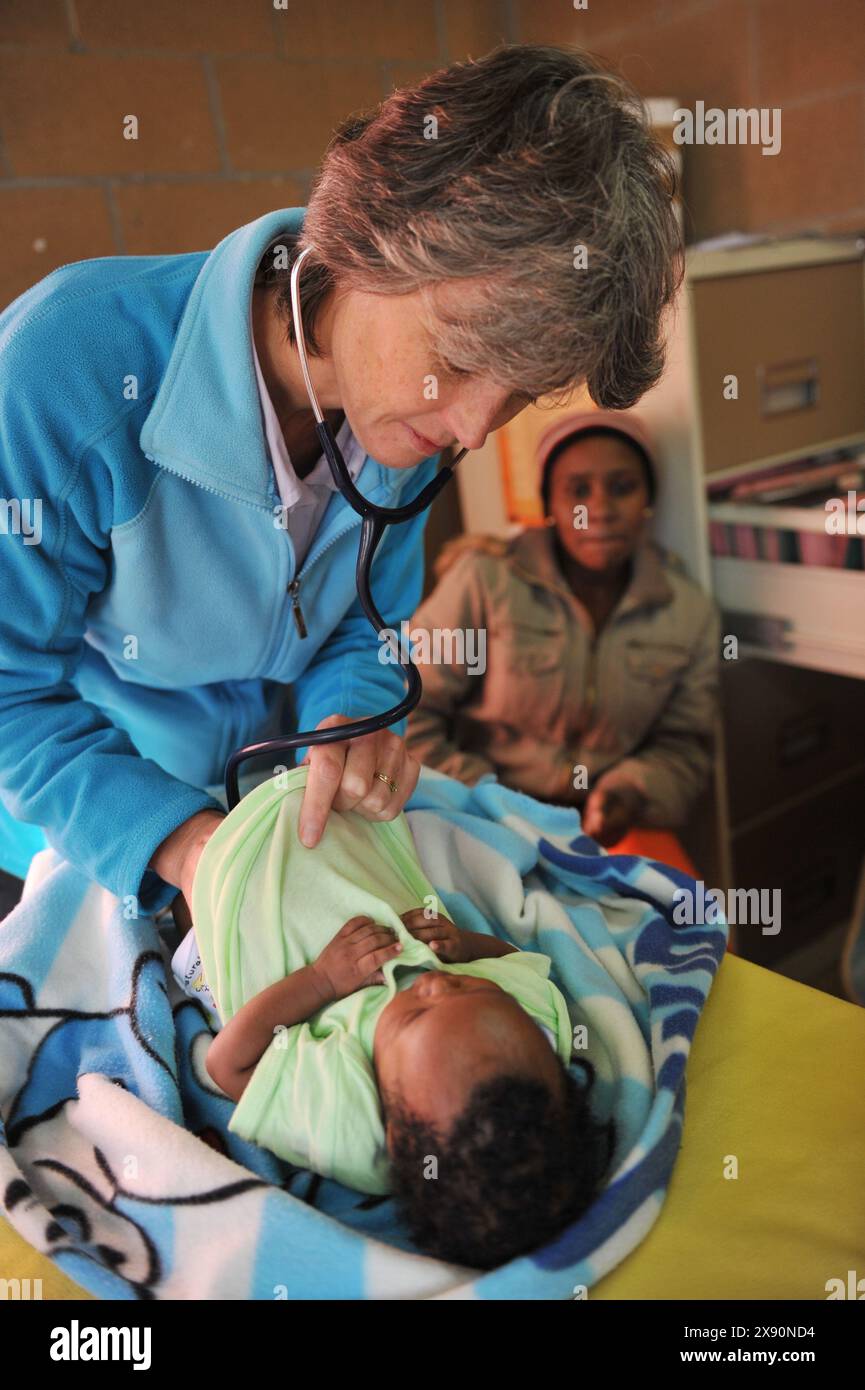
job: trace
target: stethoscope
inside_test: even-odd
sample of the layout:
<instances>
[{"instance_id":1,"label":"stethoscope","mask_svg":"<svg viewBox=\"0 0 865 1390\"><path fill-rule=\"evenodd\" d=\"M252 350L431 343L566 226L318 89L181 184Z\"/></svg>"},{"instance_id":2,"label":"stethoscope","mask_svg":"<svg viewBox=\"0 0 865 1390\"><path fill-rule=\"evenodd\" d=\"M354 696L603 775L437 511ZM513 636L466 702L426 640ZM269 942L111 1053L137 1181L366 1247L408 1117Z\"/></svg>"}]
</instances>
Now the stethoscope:
<instances>
[{"instance_id":1,"label":"stethoscope","mask_svg":"<svg viewBox=\"0 0 865 1390\"><path fill-rule=\"evenodd\" d=\"M370 502L355 487L332 430L325 420L311 379L299 300L299 273L302 262L313 248L308 246L296 260L291 272L290 289L293 324L307 394L316 419L316 431L336 486L362 519L356 567L356 583L359 602L378 636L386 627L373 602L370 587L370 571L377 548L386 527L413 519L432 503L450 479L457 464L469 450L463 448L450 463L445 465L411 502L388 509ZM233 809L239 801L238 770L243 762L257 755L282 753L299 747L342 741L382 730L404 718L417 706L422 694L422 680L410 657L407 662L399 660L407 685L406 694L398 704L381 713L329 728L306 731L241 747L228 758L225 771L225 786L228 809ZM396 655L398 643L391 648Z\"/></svg>"}]
</instances>

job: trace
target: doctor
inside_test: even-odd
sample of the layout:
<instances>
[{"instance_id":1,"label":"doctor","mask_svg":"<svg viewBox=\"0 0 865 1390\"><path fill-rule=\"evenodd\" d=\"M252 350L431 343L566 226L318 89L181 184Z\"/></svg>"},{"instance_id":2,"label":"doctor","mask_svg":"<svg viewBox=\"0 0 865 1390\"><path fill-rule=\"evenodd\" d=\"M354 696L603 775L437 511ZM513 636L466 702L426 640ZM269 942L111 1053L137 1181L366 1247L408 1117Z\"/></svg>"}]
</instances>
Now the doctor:
<instances>
[{"instance_id":1,"label":"doctor","mask_svg":"<svg viewBox=\"0 0 865 1390\"><path fill-rule=\"evenodd\" d=\"M23 877L34 852L49 842L86 875L143 911L156 911L190 888L200 853L224 813L216 794L228 754L244 743L378 713L402 697L401 672L385 662L356 599L353 574L360 519L337 492L319 450L290 322L288 282L292 263L306 245L300 300L314 385L359 489L385 507L413 497L436 472L440 448L476 447L536 396L586 382L597 403L630 406L658 378L664 358L658 326L680 274L672 165L650 135L628 89L574 49L508 45L392 94L375 112L345 121L328 148L307 209L276 210L228 235L212 252L98 259L61 266L0 314L0 479L8 520L39 504L40 537L7 524L0 540L0 868ZM306 844L317 844L331 808L392 820L412 793L420 770L397 727L361 738L313 748L299 831ZM372 568L372 592L388 626L396 626L418 606L423 578L422 517L387 531Z\"/></svg>"}]
</instances>

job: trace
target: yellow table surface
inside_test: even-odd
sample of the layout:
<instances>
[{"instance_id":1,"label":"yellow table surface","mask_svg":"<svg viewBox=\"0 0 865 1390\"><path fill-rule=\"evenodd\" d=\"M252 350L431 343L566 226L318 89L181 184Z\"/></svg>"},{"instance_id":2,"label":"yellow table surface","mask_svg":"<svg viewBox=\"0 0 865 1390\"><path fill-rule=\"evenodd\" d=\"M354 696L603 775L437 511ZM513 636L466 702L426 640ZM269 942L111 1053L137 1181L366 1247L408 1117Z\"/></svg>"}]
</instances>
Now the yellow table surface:
<instances>
[{"instance_id":1,"label":"yellow table surface","mask_svg":"<svg viewBox=\"0 0 865 1390\"><path fill-rule=\"evenodd\" d=\"M686 1076L688 1087L682 1144L661 1216L640 1246L590 1292L590 1297L608 1299L826 1299L826 1280L845 1277L851 1268L865 1276L865 1010L727 954L698 1025ZM726 1156L738 1158L738 1179L724 1178Z\"/></svg>"},{"instance_id":2,"label":"yellow table surface","mask_svg":"<svg viewBox=\"0 0 865 1390\"><path fill-rule=\"evenodd\" d=\"M683 1141L664 1206L654 1227L635 1252L589 1292L598 1299L826 1299L826 1280L847 1277L848 1269L865 1278L865 1010L793 982L728 954L723 962L697 1030L687 1073L688 1091ZM41 1279L43 1299L91 1298L0 1219L0 1268L5 1278ZM731 1155L738 1159L738 1179L723 1177Z\"/></svg>"}]
</instances>

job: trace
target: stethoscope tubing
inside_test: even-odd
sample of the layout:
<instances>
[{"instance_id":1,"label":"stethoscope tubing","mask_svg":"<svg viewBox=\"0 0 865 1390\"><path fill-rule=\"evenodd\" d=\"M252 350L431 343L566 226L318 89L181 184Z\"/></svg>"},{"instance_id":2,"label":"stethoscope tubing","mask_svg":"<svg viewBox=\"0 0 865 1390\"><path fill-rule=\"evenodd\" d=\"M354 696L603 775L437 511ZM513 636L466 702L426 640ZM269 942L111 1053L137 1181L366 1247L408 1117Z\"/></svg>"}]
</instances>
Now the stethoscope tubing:
<instances>
[{"instance_id":1,"label":"stethoscope tubing","mask_svg":"<svg viewBox=\"0 0 865 1390\"><path fill-rule=\"evenodd\" d=\"M309 368L299 298L299 272L302 262L313 248L308 246L296 260L291 273L291 301L296 341L307 394L316 419L316 431L336 487L362 519L356 567L356 583L359 601L376 634L380 636L386 625L374 605L370 587L370 571L377 548L387 526L411 520L429 507L450 479L457 464L468 451L464 449L439 471L414 499L398 507L384 508L370 501L355 486L332 430L324 418L313 384ZM410 656L406 663L394 651L407 683L406 693L399 703L381 713L327 728L303 731L239 748L228 758L225 769L225 790L229 812L239 801L239 769L244 762L255 756L274 756L306 746L315 746L344 741L378 732L402 720L416 707L422 696L422 679Z\"/></svg>"}]
</instances>

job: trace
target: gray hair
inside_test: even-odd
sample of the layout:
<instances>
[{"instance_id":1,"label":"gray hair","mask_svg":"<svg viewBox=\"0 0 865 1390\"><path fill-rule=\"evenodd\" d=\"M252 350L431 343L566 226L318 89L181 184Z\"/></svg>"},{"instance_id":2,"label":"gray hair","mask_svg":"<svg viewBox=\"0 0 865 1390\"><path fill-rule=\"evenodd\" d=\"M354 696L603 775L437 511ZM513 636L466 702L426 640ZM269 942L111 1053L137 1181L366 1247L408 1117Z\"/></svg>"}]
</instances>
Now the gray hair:
<instances>
[{"instance_id":1,"label":"gray hair","mask_svg":"<svg viewBox=\"0 0 865 1390\"><path fill-rule=\"evenodd\" d=\"M535 399L585 385L601 408L629 408L658 380L664 367L663 310L673 300L682 278L681 236L674 206L677 179L674 162L650 128L643 102L631 86L581 50L547 45L502 45L479 60L456 63L392 94L373 111L352 116L336 130L314 182L301 235L291 247L286 269L275 272L270 252L261 260L258 283L287 281L293 259L308 245L314 248L304 263L301 304L311 352L321 351L315 339L315 317L334 285L385 295L420 291L425 320L441 355L459 371L473 372ZM473 280L455 310L435 301L437 287L458 279ZM279 307L293 341L287 284L280 284Z\"/></svg>"}]
</instances>

